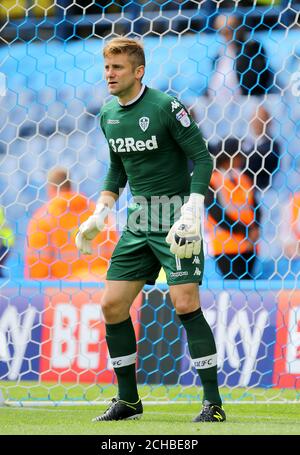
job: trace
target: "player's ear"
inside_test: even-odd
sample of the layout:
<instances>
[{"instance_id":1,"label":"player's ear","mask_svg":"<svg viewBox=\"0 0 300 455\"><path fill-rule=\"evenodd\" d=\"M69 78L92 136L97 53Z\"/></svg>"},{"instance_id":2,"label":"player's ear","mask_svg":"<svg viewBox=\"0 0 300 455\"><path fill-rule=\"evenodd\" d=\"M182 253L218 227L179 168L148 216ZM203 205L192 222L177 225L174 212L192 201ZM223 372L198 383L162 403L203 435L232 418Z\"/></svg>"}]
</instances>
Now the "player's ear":
<instances>
[{"instance_id":1,"label":"player's ear","mask_svg":"<svg viewBox=\"0 0 300 455\"><path fill-rule=\"evenodd\" d=\"M145 68L144 65L139 65L141 66L136 67L135 72L135 76L136 74L137 79L142 79L142 76L143 78L145 72Z\"/></svg>"}]
</instances>

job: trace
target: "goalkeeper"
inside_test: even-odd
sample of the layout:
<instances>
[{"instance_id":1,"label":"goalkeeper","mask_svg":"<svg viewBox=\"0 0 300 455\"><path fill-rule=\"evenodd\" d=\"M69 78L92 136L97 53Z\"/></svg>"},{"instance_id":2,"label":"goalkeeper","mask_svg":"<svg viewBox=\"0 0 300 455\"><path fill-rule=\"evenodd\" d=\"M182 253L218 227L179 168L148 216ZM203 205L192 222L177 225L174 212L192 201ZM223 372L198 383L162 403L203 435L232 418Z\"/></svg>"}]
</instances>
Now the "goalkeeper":
<instances>
[{"instance_id":1,"label":"goalkeeper","mask_svg":"<svg viewBox=\"0 0 300 455\"><path fill-rule=\"evenodd\" d=\"M104 227L106 218L122 190L128 182L135 202L128 212L127 225L114 251L107 274L107 282L101 304L106 326L106 339L111 360L118 382L118 394L104 414L97 417L93 421L107 421L140 418L143 412L143 407L138 394L136 378L136 338L129 311L135 298L146 284L154 284L162 265L166 273L171 298L177 314L186 331L191 359L200 377L203 388L203 404L200 414L194 418L195 422L216 422L226 420L219 393L217 379L217 355L213 334L200 308L199 285L202 281L204 262L201 231L201 213L212 170L212 162L202 137L196 125L178 100L159 91L146 87L142 82L145 69L145 58L143 48L139 41L122 37L113 39L103 48L105 76L109 92L116 97L102 108L100 122L110 150L110 166L94 214L80 226L76 239L76 246L82 254L91 254L91 241ZM188 159L193 160L194 166L192 179L188 170Z\"/></svg>"}]
</instances>

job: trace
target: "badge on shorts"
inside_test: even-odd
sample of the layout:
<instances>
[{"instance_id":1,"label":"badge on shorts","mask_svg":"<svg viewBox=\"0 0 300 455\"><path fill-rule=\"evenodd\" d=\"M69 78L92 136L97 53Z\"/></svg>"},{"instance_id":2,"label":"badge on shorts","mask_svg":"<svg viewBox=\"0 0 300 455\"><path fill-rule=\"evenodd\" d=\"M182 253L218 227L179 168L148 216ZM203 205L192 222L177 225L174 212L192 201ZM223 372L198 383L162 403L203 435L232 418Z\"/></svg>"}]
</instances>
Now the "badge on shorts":
<instances>
[{"instance_id":1,"label":"badge on shorts","mask_svg":"<svg viewBox=\"0 0 300 455\"><path fill-rule=\"evenodd\" d=\"M189 127L191 123L187 113L185 110L185 109L182 108L176 115L176 119L185 127Z\"/></svg>"},{"instance_id":2,"label":"badge on shorts","mask_svg":"<svg viewBox=\"0 0 300 455\"><path fill-rule=\"evenodd\" d=\"M139 120L139 125L143 132L145 132L148 128L150 121L148 117L141 117Z\"/></svg>"}]
</instances>

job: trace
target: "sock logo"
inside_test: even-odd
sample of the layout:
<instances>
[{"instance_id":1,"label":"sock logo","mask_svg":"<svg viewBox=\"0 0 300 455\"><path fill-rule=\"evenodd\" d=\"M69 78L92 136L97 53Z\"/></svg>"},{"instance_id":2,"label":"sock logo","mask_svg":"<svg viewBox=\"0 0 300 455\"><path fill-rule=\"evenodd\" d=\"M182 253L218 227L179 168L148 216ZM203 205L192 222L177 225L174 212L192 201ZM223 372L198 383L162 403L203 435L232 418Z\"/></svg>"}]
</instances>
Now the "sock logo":
<instances>
[{"instance_id":1,"label":"sock logo","mask_svg":"<svg viewBox=\"0 0 300 455\"><path fill-rule=\"evenodd\" d=\"M197 370L200 369L204 369L213 367L217 365L217 354L214 354L200 358L194 359L192 359L192 362L194 366Z\"/></svg>"},{"instance_id":2,"label":"sock logo","mask_svg":"<svg viewBox=\"0 0 300 455\"><path fill-rule=\"evenodd\" d=\"M128 355L123 356L121 357L111 358L111 363L113 368L118 368L130 365L135 363L136 361L137 354L135 351L135 353Z\"/></svg>"}]
</instances>

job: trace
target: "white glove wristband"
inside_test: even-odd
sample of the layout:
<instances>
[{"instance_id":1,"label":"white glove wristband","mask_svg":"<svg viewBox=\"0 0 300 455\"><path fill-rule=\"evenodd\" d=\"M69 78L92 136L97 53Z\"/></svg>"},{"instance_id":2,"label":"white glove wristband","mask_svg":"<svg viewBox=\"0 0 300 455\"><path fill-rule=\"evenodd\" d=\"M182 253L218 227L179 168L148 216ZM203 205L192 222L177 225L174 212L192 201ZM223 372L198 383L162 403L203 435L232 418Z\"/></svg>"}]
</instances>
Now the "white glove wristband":
<instances>
[{"instance_id":1,"label":"white glove wristband","mask_svg":"<svg viewBox=\"0 0 300 455\"><path fill-rule=\"evenodd\" d=\"M202 209L204 205L204 195L196 193L191 193L188 200L182 207L183 210L190 207L194 209L195 210L202 210Z\"/></svg>"},{"instance_id":2,"label":"white glove wristband","mask_svg":"<svg viewBox=\"0 0 300 455\"><path fill-rule=\"evenodd\" d=\"M195 219L200 219L203 211L204 205L204 196L200 194L196 193L191 193L187 202L182 206L181 211L181 217L182 221L188 224L192 223Z\"/></svg>"},{"instance_id":3,"label":"white glove wristband","mask_svg":"<svg viewBox=\"0 0 300 455\"><path fill-rule=\"evenodd\" d=\"M100 231L103 229L105 222L106 217L108 216L110 212L110 208L106 205L105 205L101 202L97 204L94 212L93 215L96 219L96 225L99 231Z\"/></svg>"},{"instance_id":4,"label":"white glove wristband","mask_svg":"<svg viewBox=\"0 0 300 455\"><path fill-rule=\"evenodd\" d=\"M190 205L190 204L194 206L200 206L200 207L204 205L204 199L205 199L204 195L196 193L191 193L188 201L187 204Z\"/></svg>"},{"instance_id":5,"label":"white glove wristband","mask_svg":"<svg viewBox=\"0 0 300 455\"><path fill-rule=\"evenodd\" d=\"M98 203L92 215L84 222L80 226L77 234L75 239L75 243L79 251L83 254L92 254L92 247L91 243L93 239L97 236L97 234L103 230L105 225L105 220L108 215L110 211L109 207L102 203Z\"/></svg>"}]
</instances>

